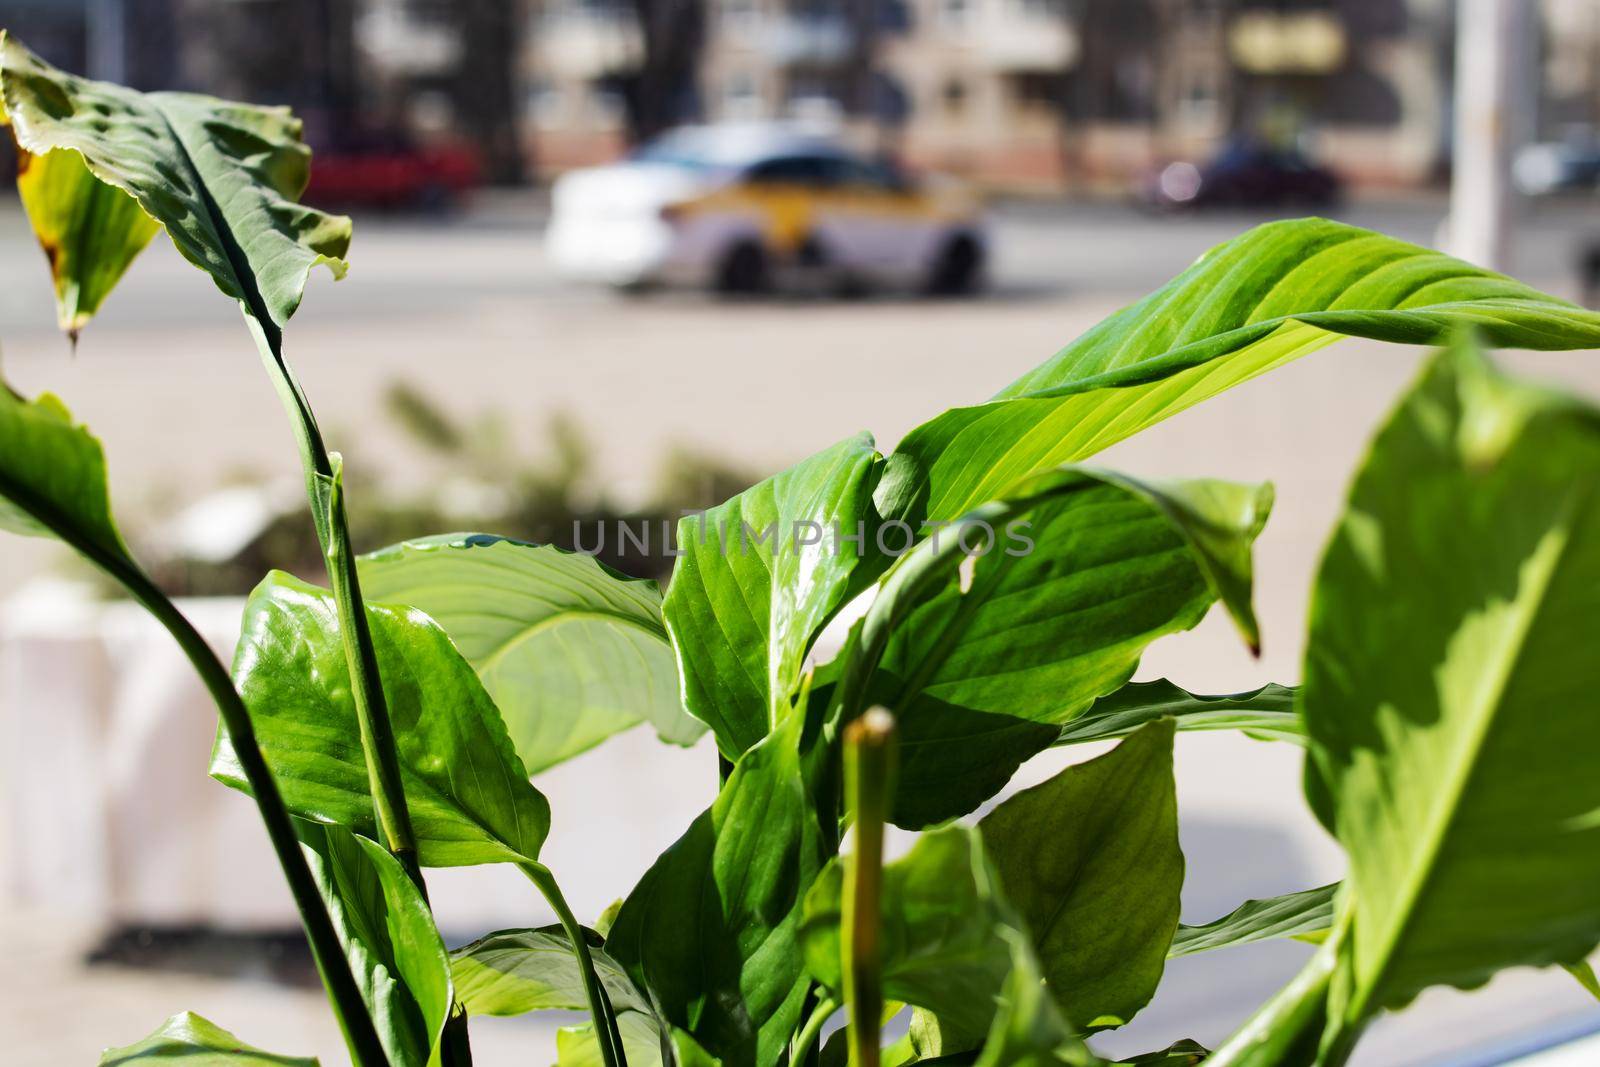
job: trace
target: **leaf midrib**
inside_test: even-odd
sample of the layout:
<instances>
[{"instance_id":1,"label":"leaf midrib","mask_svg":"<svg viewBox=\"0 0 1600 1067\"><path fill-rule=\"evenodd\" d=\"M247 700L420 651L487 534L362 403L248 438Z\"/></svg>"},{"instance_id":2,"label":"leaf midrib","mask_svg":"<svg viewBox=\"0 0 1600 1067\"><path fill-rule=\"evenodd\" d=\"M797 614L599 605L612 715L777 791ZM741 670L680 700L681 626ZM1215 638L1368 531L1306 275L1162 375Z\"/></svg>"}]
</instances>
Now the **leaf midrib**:
<instances>
[{"instance_id":1,"label":"leaf midrib","mask_svg":"<svg viewBox=\"0 0 1600 1067\"><path fill-rule=\"evenodd\" d=\"M1549 527L1560 532L1560 542L1547 565L1532 574L1535 585L1530 596L1519 596L1514 603L1531 601L1525 610L1513 612L1513 626L1501 645L1506 651L1491 674L1494 683L1479 688L1484 695L1479 701L1463 749L1463 758L1454 761L1455 773L1447 778L1447 788L1434 793L1438 801L1430 808L1421 847L1410 851L1420 861L1412 865L1410 877L1396 897L1403 905L1390 910L1393 917L1378 942L1381 947L1378 963L1347 1010L1347 1017L1357 1019L1366 1017L1411 926L1410 921L1438 870L1437 860L1453 830L1466 789L1476 772L1485 746L1504 701L1507 688L1528 648L1528 637L1548 600L1548 595L1573 543L1572 526L1587 503L1588 493L1568 492Z\"/></svg>"}]
</instances>

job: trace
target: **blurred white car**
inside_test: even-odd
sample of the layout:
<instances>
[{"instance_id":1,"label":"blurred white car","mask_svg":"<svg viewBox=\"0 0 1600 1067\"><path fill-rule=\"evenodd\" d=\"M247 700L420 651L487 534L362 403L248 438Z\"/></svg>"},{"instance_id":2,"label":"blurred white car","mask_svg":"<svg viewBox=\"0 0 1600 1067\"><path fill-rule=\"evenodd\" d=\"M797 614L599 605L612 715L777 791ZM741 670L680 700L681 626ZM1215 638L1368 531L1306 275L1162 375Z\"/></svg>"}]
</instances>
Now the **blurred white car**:
<instances>
[{"instance_id":1,"label":"blurred white car","mask_svg":"<svg viewBox=\"0 0 1600 1067\"><path fill-rule=\"evenodd\" d=\"M545 249L563 276L630 289L662 283L704 285L726 292L758 292L791 283L908 288L952 294L974 291L983 282L988 241L979 203L961 186L938 179L912 181L891 166L863 158L830 137L779 123L684 127L665 134L617 164L568 172L555 182Z\"/></svg>"}]
</instances>

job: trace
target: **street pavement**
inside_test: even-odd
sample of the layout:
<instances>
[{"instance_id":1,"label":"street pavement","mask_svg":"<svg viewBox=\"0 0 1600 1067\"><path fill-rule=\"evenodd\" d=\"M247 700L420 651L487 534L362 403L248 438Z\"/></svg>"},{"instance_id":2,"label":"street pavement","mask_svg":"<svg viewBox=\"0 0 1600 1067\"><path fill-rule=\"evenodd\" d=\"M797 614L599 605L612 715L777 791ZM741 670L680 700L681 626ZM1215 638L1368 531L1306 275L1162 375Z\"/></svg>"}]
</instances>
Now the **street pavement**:
<instances>
[{"instance_id":1,"label":"street pavement","mask_svg":"<svg viewBox=\"0 0 1600 1067\"><path fill-rule=\"evenodd\" d=\"M1206 248L1261 220L1244 214L1158 220L1116 205L1014 204L997 210L994 292L980 300L931 302L888 296L843 302L778 299L732 305L691 293L630 298L562 285L540 258L538 202L497 196L459 219L360 219L346 281L315 275L287 345L334 448L398 485L414 485L440 472L379 416L382 387L406 379L462 415L496 409L530 445L551 413L573 414L594 442L598 468L623 500L645 493L669 444L685 444L753 470L776 469L863 428L884 447L944 407L981 400L1116 308L1155 288ZM118 507L136 528L242 470L267 478L294 478L297 460L287 426L232 305L158 238L73 352L55 331L43 259L16 213L0 216L0 336L7 378L24 393L54 390L106 441ZM1265 653L1252 661L1219 618L1152 648L1141 676L1170 676L1193 690L1223 692L1297 679L1308 581L1366 437L1417 367L1418 352L1351 341L1237 389L1107 452L1104 461L1144 475L1207 475L1276 482L1279 503L1258 547L1258 603ZM27 1033L6 1055L13 1064L84 1062L103 1043L132 1040L173 1010L209 1005L247 1041L342 1060L317 995L253 985L83 967L74 953L94 931L45 932L41 915L11 915L0 932L29 962L0 979L0 1015L9 1034ZM1191 735L1180 742L1180 807L1189 866L1185 921L1209 922L1241 901L1332 881L1342 871L1338 850L1302 809L1296 752L1230 735ZM1422 1064L1553 1019L1579 1018L1594 1007L1563 974L1507 975L1479 994L1429 993L1410 1014L1379 1027L1358 1064ZM1104 1047L1116 1053L1147 1051L1186 1036L1214 1042L1299 965L1304 947L1280 943L1177 961L1153 1008ZM1571 267L1583 238L1600 235L1600 203L1565 203L1534 212L1520 231L1517 274L1564 296L1577 291ZM1342 217L1417 241L1433 242L1443 205L1418 199L1353 207ZM528 1062L512 1050L525 1038L548 1060L551 1028L540 1022L487 1020L479 1063ZM1513 365L1600 397L1600 359L1575 354L1508 356ZM0 595L58 559L51 546L10 538L0 553ZM577 808L586 788L581 758L547 787L557 813ZM662 788L710 757L699 751L660 759ZM652 856L612 859L620 895ZM1042 779L1066 760L1055 754L1024 770L1018 785ZM577 850L551 859L554 869L596 861Z\"/></svg>"}]
</instances>

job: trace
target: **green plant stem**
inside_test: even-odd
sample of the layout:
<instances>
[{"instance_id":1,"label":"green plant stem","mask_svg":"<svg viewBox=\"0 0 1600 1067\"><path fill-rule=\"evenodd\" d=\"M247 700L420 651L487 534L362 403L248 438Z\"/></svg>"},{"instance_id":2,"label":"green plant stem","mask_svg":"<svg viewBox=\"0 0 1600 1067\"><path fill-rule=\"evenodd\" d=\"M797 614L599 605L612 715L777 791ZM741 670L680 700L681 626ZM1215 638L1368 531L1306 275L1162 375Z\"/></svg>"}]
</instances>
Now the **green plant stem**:
<instances>
[{"instance_id":1,"label":"green plant stem","mask_svg":"<svg viewBox=\"0 0 1600 1067\"><path fill-rule=\"evenodd\" d=\"M551 871L542 864L531 862L519 865L554 910L571 944L579 965L597 1040L605 1067L626 1067L627 1063L613 1009L596 972L584 930L573 915Z\"/></svg>"},{"instance_id":2,"label":"green plant stem","mask_svg":"<svg viewBox=\"0 0 1600 1067\"><path fill-rule=\"evenodd\" d=\"M855 821L854 849L844 862L842 901L843 992L849 1030L849 1062L852 1067L878 1067L881 1057L882 991L881 900L885 825L893 795L896 755L894 717L885 709L875 707L848 725L844 735L844 776L846 811Z\"/></svg>"},{"instance_id":3,"label":"green plant stem","mask_svg":"<svg viewBox=\"0 0 1600 1067\"><path fill-rule=\"evenodd\" d=\"M802 1065L814 1046L826 1021L839 1009L840 1003L830 998L824 998L815 1007L798 1033L792 1045L789 1061L791 1065Z\"/></svg>"},{"instance_id":4,"label":"green plant stem","mask_svg":"<svg viewBox=\"0 0 1600 1067\"><path fill-rule=\"evenodd\" d=\"M332 593L335 600L376 818L388 849L396 857L426 900L426 886L422 875L399 766L399 759L352 551L337 458L329 455L305 393L282 355L282 336L258 301L245 300L245 318L270 377L289 416L299 449L306 481L308 500L326 561Z\"/></svg>"},{"instance_id":5,"label":"green plant stem","mask_svg":"<svg viewBox=\"0 0 1600 1067\"><path fill-rule=\"evenodd\" d=\"M1206 1062L1208 1067L1303 1067L1315 1063L1322 1067L1331 1067L1344 1062L1350 1048L1334 1059L1319 1058L1319 1048L1329 1021L1328 998L1339 955L1340 929L1336 929L1295 977L1250 1017Z\"/></svg>"},{"instance_id":6,"label":"green plant stem","mask_svg":"<svg viewBox=\"0 0 1600 1067\"><path fill-rule=\"evenodd\" d=\"M373 1021L303 853L289 815L257 741L249 715L225 667L193 625L138 567L128 560L78 536L69 522L53 521L53 509L29 507L29 511L50 527L52 531L120 584L171 634L201 679L218 710L291 893L333 1009L357 1067L386 1067L388 1061ZM22 499L7 487L4 495L14 500Z\"/></svg>"}]
</instances>

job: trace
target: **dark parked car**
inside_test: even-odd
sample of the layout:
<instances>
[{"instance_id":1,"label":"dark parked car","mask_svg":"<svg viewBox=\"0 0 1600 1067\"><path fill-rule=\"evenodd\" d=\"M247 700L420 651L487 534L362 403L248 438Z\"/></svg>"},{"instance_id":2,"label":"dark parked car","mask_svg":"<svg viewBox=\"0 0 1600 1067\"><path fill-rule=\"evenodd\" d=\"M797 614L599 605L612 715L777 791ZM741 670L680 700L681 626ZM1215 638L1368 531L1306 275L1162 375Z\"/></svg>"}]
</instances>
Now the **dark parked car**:
<instances>
[{"instance_id":1,"label":"dark parked car","mask_svg":"<svg viewBox=\"0 0 1600 1067\"><path fill-rule=\"evenodd\" d=\"M1300 205L1324 207L1338 201L1342 185L1336 174L1294 149L1276 148L1249 141L1234 141L1208 163L1200 165L1181 160L1168 163L1147 175L1139 191L1144 204L1161 209L1179 209L1218 206L1252 207Z\"/></svg>"}]
</instances>

